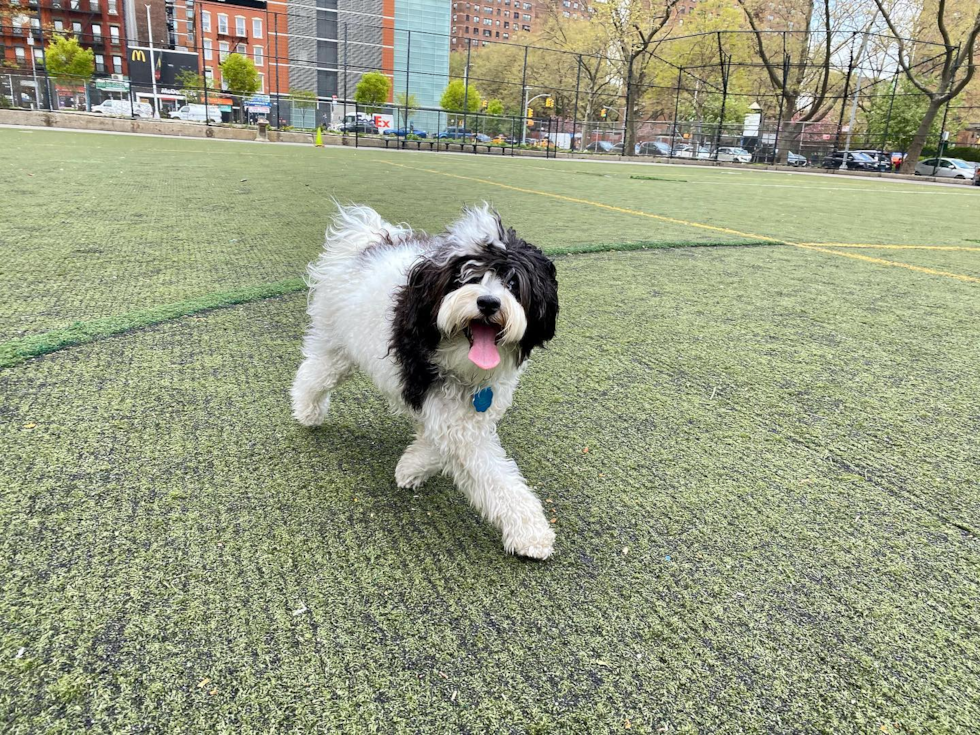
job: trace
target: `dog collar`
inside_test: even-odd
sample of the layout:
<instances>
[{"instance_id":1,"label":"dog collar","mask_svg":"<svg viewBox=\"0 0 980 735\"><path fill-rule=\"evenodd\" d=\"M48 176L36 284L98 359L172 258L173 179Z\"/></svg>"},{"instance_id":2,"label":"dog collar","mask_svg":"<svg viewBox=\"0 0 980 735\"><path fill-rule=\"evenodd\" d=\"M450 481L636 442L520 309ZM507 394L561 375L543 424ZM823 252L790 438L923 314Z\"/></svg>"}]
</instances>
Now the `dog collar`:
<instances>
[{"instance_id":1,"label":"dog collar","mask_svg":"<svg viewBox=\"0 0 980 735\"><path fill-rule=\"evenodd\" d=\"M493 391L491 387L486 387L473 394L473 404L477 412L486 412L492 404L493 396Z\"/></svg>"}]
</instances>

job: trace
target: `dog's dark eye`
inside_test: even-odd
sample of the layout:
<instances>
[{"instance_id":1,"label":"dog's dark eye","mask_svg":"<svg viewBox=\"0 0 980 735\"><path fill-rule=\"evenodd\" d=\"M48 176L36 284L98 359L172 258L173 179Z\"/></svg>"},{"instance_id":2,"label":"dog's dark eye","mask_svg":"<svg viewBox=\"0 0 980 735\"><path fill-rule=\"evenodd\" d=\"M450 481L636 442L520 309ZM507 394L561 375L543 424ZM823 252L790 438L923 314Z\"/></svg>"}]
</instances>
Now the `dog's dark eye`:
<instances>
[{"instance_id":1,"label":"dog's dark eye","mask_svg":"<svg viewBox=\"0 0 980 735\"><path fill-rule=\"evenodd\" d=\"M508 280L506 284L507 288L512 292L517 294L519 289L519 284L518 280L515 276L511 276Z\"/></svg>"}]
</instances>

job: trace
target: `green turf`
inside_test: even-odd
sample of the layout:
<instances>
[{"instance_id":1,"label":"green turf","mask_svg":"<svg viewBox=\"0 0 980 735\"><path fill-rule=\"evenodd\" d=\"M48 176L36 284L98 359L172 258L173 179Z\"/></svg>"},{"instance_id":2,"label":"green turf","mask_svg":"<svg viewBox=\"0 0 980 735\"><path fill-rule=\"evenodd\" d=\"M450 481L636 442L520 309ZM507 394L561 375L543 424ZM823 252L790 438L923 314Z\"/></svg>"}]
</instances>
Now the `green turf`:
<instances>
[{"instance_id":1,"label":"green turf","mask_svg":"<svg viewBox=\"0 0 980 735\"><path fill-rule=\"evenodd\" d=\"M606 247L637 247L646 244L724 244L754 242L767 237L812 242L834 241L884 243L962 244L980 228L980 191L809 175L787 175L743 170L609 164L398 152L368 149L267 146L227 142L0 129L0 173L6 185L0 200L0 294L0 342L155 308L295 278L318 252L333 197L375 205L387 218L429 230L442 229L463 203L490 199L526 238L554 254ZM470 180L475 179L745 232L740 235L642 217ZM432 171L469 177L451 178Z\"/></svg>"},{"instance_id":2,"label":"green turf","mask_svg":"<svg viewBox=\"0 0 980 735\"><path fill-rule=\"evenodd\" d=\"M0 578L0 712L8 732L157 731L532 732L638 732L969 732L980 717L980 644L976 624L980 561L978 494L976 408L980 302L972 285L785 247L664 250L563 257L558 262L563 307L557 340L534 358L501 436L558 521L557 555L544 565L505 557L496 533L478 520L444 478L415 493L396 490L391 472L411 432L360 378L339 389L328 424L312 432L290 422L287 393L304 324L304 298L296 294L185 318L45 356L0 372L3 407Z\"/></svg>"},{"instance_id":3,"label":"green turf","mask_svg":"<svg viewBox=\"0 0 980 735\"><path fill-rule=\"evenodd\" d=\"M796 733L971 733L980 719L980 483L980 372L980 285L842 256L861 255L966 275L980 276L980 251L841 249L837 256L767 241L975 244L980 191L757 172L334 150L0 129L0 254L0 479L0 724L5 732L609 732ZM328 424L311 432L290 421L287 395L306 319L299 275L319 246L330 195L373 204L391 218L438 230L465 201L493 199L511 225L558 257L562 309L558 339L535 357L500 431L504 443L553 512L559 534L556 557L541 565L503 556L497 533L478 520L445 478L412 493L395 489L392 470L411 433L360 377L339 389ZM737 235L627 214L517 188L737 230Z\"/></svg>"}]
</instances>

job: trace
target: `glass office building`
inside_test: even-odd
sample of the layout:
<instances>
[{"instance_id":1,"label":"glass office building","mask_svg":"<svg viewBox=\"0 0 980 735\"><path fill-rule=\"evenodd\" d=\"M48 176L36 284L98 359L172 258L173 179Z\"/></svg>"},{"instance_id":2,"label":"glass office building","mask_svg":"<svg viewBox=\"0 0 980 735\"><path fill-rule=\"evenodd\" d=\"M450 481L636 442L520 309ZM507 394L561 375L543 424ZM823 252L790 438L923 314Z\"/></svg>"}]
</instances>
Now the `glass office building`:
<instances>
[{"instance_id":1,"label":"glass office building","mask_svg":"<svg viewBox=\"0 0 980 735\"><path fill-rule=\"evenodd\" d=\"M393 100L398 100L400 94L407 92L416 98L418 106L428 108L439 108L442 94L449 81L449 64L451 3L447 0L395 0L395 10ZM440 126L445 127L445 119L432 112L418 112L411 115L409 119L414 126L425 130L431 135L436 135ZM399 125L404 120L398 115Z\"/></svg>"}]
</instances>

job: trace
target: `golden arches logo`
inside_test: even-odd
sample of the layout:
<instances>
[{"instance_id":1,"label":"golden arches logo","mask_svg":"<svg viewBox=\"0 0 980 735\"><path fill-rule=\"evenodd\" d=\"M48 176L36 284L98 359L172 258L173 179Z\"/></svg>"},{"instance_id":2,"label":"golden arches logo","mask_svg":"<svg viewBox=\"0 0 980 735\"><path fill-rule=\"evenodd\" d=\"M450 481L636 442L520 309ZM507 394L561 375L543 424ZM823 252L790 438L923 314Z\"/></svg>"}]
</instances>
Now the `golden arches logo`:
<instances>
[{"instance_id":1,"label":"golden arches logo","mask_svg":"<svg viewBox=\"0 0 980 735\"><path fill-rule=\"evenodd\" d=\"M137 49L133 49L131 55L131 61L137 61L146 62L146 56L143 50Z\"/></svg>"}]
</instances>

